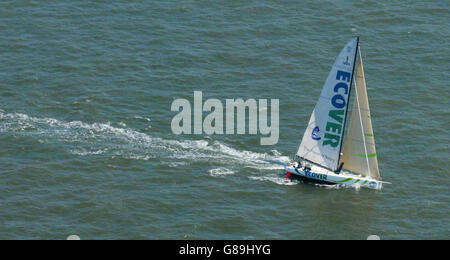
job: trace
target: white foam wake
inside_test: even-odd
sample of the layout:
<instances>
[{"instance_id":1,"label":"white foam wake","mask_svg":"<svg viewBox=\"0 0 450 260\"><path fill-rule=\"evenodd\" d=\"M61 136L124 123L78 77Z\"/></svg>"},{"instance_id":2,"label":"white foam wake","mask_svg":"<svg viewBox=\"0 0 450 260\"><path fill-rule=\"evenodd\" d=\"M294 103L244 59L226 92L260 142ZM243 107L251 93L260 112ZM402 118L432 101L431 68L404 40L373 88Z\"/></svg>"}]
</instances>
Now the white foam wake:
<instances>
[{"instance_id":1,"label":"white foam wake","mask_svg":"<svg viewBox=\"0 0 450 260\"><path fill-rule=\"evenodd\" d=\"M153 136L128 128L123 123L118 127L112 126L110 122L102 123L87 123L79 121L66 122L52 118L39 118L20 113L6 113L0 109L0 132L10 132L18 134L35 136L40 139L50 139L67 144L69 153L79 156L119 156L127 159L142 160L157 160L167 164L171 167L198 162L211 162L219 164L218 166L235 166L246 167L261 170L279 170L284 168L284 164L290 160L275 150L265 153L261 153L236 149L218 141L210 139L202 140L169 140ZM230 173L222 169L210 174Z\"/></svg>"}]
</instances>

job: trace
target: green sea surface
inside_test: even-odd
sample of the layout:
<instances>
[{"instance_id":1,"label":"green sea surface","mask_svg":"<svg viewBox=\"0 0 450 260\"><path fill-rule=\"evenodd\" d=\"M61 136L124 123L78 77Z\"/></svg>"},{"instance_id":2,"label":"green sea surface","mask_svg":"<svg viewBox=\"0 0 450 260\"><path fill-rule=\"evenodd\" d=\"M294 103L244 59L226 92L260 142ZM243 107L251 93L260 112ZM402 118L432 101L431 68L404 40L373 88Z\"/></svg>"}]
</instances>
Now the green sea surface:
<instances>
[{"instance_id":1,"label":"green sea surface","mask_svg":"<svg viewBox=\"0 0 450 260\"><path fill-rule=\"evenodd\" d=\"M450 113L449 74L450 6L448 1L283 1L279 0L219 1L83 1L79 0L17 1L0 1L0 239L65 239L74 233L84 239L364 239L374 234L384 239L450 239L449 143ZM383 179L392 183L380 191L351 188L327 188L284 179L284 166L296 152L329 71L340 50L355 34L360 36L380 170ZM260 135L176 135L171 132L172 102L180 97L193 101L193 91L202 91L205 99L280 99L280 139L276 146L260 146Z\"/></svg>"}]
</instances>

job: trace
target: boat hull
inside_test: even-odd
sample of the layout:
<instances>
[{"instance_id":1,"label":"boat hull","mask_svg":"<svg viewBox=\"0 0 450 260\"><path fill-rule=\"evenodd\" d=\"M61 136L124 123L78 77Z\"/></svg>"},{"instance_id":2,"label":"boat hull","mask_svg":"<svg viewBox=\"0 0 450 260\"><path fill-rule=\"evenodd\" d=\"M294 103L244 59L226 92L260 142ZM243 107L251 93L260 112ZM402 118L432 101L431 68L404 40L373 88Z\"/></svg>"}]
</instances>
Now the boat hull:
<instances>
[{"instance_id":1,"label":"boat hull","mask_svg":"<svg viewBox=\"0 0 450 260\"><path fill-rule=\"evenodd\" d=\"M336 185L351 186L355 187L356 186L368 188L370 189L381 190L384 182L378 180L366 177L349 174L341 173L343 174L336 174L330 171L323 171L305 170L298 168L288 166L286 167L287 177L290 178L298 178L304 180L308 182L312 182L321 184Z\"/></svg>"}]
</instances>

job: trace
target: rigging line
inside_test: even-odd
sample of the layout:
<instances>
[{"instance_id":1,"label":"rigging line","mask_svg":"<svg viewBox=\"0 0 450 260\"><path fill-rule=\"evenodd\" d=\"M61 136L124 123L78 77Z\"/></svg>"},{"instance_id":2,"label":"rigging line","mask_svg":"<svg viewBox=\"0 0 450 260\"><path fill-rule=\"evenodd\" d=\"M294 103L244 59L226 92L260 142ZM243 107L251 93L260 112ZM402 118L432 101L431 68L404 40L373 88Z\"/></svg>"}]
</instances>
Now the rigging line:
<instances>
[{"instance_id":1,"label":"rigging line","mask_svg":"<svg viewBox=\"0 0 450 260\"><path fill-rule=\"evenodd\" d=\"M360 120L361 129L362 131L362 135L364 146L366 158L367 165L369 176L371 176L370 166L369 161L367 147L365 140L363 123L362 122L362 118L361 114L360 105L358 94L358 87L356 82L355 82L356 100L358 108L358 112Z\"/></svg>"}]
</instances>

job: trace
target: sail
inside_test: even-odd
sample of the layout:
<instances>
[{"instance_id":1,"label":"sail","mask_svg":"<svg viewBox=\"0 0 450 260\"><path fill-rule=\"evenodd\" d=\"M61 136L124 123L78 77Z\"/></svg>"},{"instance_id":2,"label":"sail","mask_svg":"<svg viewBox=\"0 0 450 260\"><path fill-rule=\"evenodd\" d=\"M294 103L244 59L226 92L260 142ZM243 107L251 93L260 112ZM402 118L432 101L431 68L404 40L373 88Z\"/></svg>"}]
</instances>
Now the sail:
<instances>
[{"instance_id":1,"label":"sail","mask_svg":"<svg viewBox=\"0 0 450 260\"><path fill-rule=\"evenodd\" d=\"M365 176L369 176L378 179L380 178L377 156L371 119L367 92L362 60L360 51L357 65L356 78L354 89L355 93L355 97L354 106L348 130L347 136L344 143L341 160L344 164L344 168L348 170Z\"/></svg>"},{"instance_id":2,"label":"sail","mask_svg":"<svg viewBox=\"0 0 450 260\"><path fill-rule=\"evenodd\" d=\"M347 114L348 102L351 88L351 84L359 39L355 38L348 42L338 56L324 85L319 99L313 112L307 128L304 134L301 144L297 153L297 156L317 164L334 171L337 170L340 154L346 118Z\"/></svg>"}]
</instances>

